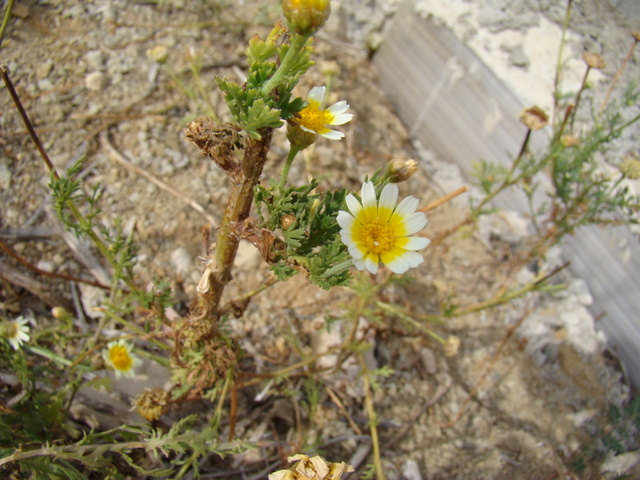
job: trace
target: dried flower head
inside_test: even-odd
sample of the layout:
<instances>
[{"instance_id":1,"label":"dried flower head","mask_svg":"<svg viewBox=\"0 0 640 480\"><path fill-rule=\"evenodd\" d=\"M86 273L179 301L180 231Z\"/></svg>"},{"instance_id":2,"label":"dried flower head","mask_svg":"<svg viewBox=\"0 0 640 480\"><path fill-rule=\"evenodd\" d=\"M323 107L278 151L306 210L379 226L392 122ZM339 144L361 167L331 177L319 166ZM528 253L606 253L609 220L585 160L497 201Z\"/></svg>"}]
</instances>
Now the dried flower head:
<instances>
[{"instance_id":1,"label":"dried flower head","mask_svg":"<svg viewBox=\"0 0 640 480\"><path fill-rule=\"evenodd\" d=\"M7 322L3 324L3 335L8 341L14 350L20 349L23 343L30 341L28 320L21 316L20 316L15 319Z\"/></svg>"},{"instance_id":2,"label":"dried flower head","mask_svg":"<svg viewBox=\"0 0 640 480\"><path fill-rule=\"evenodd\" d=\"M111 342L107 345L107 349L103 352L103 356L106 366L114 370L117 378L121 376L130 377L135 377L135 368L141 364L141 360L131 352L133 345L125 340L122 339L115 342Z\"/></svg>"},{"instance_id":3,"label":"dried flower head","mask_svg":"<svg viewBox=\"0 0 640 480\"><path fill-rule=\"evenodd\" d=\"M288 458L288 462L298 462L286 470L280 470L269 475L268 480L340 480L342 476L346 473L354 471L353 467L344 462L336 463L331 463L319 456L309 457L302 454L298 454Z\"/></svg>"},{"instance_id":4,"label":"dried flower head","mask_svg":"<svg viewBox=\"0 0 640 480\"><path fill-rule=\"evenodd\" d=\"M337 221L342 229L340 233L342 241L347 247L354 260L354 265L360 270L366 269L373 274L377 273L380 261L393 272L400 274L405 272L410 268L416 267L423 262L423 257L415 251L426 247L430 242L428 238L410 236L422 229L428 222L423 212L416 212L418 200L412 196L406 197L397 205L398 187L388 183L382 190L378 201L375 188L372 182L364 182L361 191L361 203L355 196L350 194L345 197L349 211L339 211Z\"/></svg>"},{"instance_id":5,"label":"dried flower head","mask_svg":"<svg viewBox=\"0 0 640 480\"><path fill-rule=\"evenodd\" d=\"M619 166L620 171L625 177L629 179L634 180L640 179L640 155L633 153L625 156Z\"/></svg>"},{"instance_id":6,"label":"dried flower head","mask_svg":"<svg viewBox=\"0 0 640 480\"><path fill-rule=\"evenodd\" d=\"M534 106L524 110L519 117L522 123L528 128L532 130L539 130L543 128L547 125L548 121L548 116L539 106Z\"/></svg>"},{"instance_id":7,"label":"dried flower head","mask_svg":"<svg viewBox=\"0 0 640 480\"><path fill-rule=\"evenodd\" d=\"M606 66L604 59L598 54L594 52L584 52L582 56L584 61L589 68L598 69L604 69Z\"/></svg>"},{"instance_id":8,"label":"dried flower head","mask_svg":"<svg viewBox=\"0 0 640 480\"><path fill-rule=\"evenodd\" d=\"M160 388L146 388L143 392L136 396L133 403L136 410L140 415L149 421L153 421L157 420L169 410L170 396L168 392Z\"/></svg>"},{"instance_id":9,"label":"dried flower head","mask_svg":"<svg viewBox=\"0 0 640 480\"><path fill-rule=\"evenodd\" d=\"M444 346L444 352L445 356L450 357L457 355L459 351L461 345L461 341L459 337L451 335L447 338L447 342Z\"/></svg>"},{"instance_id":10,"label":"dried flower head","mask_svg":"<svg viewBox=\"0 0 640 480\"><path fill-rule=\"evenodd\" d=\"M393 183L399 183L405 181L413 175L417 170L417 161L413 159L393 159L387 164L386 171L386 177Z\"/></svg>"},{"instance_id":11,"label":"dried flower head","mask_svg":"<svg viewBox=\"0 0 640 480\"><path fill-rule=\"evenodd\" d=\"M282 6L283 12L288 22L289 27L292 32L302 35L308 36L312 35L323 26L331 13L330 0L282 0Z\"/></svg>"}]
</instances>

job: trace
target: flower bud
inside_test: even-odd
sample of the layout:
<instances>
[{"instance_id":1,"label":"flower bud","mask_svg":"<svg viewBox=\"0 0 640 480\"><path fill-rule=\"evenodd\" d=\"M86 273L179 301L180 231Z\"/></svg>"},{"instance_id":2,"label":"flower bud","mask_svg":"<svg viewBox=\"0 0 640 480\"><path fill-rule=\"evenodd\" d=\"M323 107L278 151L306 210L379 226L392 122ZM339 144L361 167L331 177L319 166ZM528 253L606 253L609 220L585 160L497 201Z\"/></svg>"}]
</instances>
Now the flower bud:
<instances>
[{"instance_id":1,"label":"flower bud","mask_svg":"<svg viewBox=\"0 0 640 480\"><path fill-rule=\"evenodd\" d=\"M160 64L165 64L168 58L168 51L166 47L161 45L154 46L156 47L148 49L146 53L148 58L154 62Z\"/></svg>"},{"instance_id":2,"label":"flower bud","mask_svg":"<svg viewBox=\"0 0 640 480\"><path fill-rule=\"evenodd\" d=\"M574 135L566 134L568 135L562 135L560 139L561 144L566 148L576 147L579 143L579 138Z\"/></svg>"},{"instance_id":3,"label":"flower bud","mask_svg":"<svg viewBox=\"0 0 640 480\"><path fill-rule=\"evenodd\" d=\"M292 32L302 35L308 36L312 35L323 26L330 14L330 0L282 0L282 6L283 12L288 21L289 27Z\"/></svg>"},{"instance_id":4,"label":"flower bud","mask_svg":"<svg viewBox=\"0 0 640 480\"><path fill-rule=\"evenodd\" d=\"M620 163L619 168L621 172L625 177L629 179L634 180L640 179L640 156L633 154L629 154L628 156L624 157L622 162Z\"/></svg>"},{"instance_id":5,"label":"flower bud","mask_svg":"<svg viewBox=\"0 0 640 480\"><path fill-rule=\"evenodd\" d=\"M387 164L385 177L389 178L392 183L399 183L405 181L413 175L417 170L417 161L412 159L401 159L397 158L392 160Z\"/></svg>"}]
</instances>

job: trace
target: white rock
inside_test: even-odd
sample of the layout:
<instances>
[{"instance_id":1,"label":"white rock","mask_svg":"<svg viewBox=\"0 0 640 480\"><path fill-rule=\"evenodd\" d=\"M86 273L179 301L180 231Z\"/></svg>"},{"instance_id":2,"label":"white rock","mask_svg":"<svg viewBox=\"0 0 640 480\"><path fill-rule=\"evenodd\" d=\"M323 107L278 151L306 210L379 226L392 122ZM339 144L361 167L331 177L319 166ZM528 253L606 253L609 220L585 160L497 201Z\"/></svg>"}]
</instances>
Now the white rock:
<instances>
[{"instance_id":1,"label":"white rock","mask_svg":"<svg viewBox=\"0 0 640 480\"><path fill-rule=\"evenodd\" d=\"M171 257L171 263L175 268L177 274L183 274L189 272L193 267L191 255L183 248L179 247L172 252Z\"/></svg>"},{"instance_id":2,"label":"white rock","mask_svg":"<svg viewBox=\"0 0 640 480\"><path fill-rule=\"evenodd\" d=\"M640 463L640 451L629 452L615 456L610 454L600 469L604 472L611 472L620 475L624 475Z\"/></svg>"},{"instance_id":3,"label":"white rock","mask_svg":"<svg viewBox=\"0 0 640 480\"><path fill-rule=\"evenodd\" d=\"M405 480L422 480L422 476L418 465L416 461L411 459L406 461L402 467L402 475Z\"/></svg>"},{"instance_id":4,"label":"white rock","mask_svg":"<svg viewBox=\"0 0 640 480\"><path fill-rule=\"evenodd\" d=\"M86 75L84 80L86 88L91 91L100 91L104 89L108 84L108 78L101 72L92 72Z\"/></svg>"}]
</instances>

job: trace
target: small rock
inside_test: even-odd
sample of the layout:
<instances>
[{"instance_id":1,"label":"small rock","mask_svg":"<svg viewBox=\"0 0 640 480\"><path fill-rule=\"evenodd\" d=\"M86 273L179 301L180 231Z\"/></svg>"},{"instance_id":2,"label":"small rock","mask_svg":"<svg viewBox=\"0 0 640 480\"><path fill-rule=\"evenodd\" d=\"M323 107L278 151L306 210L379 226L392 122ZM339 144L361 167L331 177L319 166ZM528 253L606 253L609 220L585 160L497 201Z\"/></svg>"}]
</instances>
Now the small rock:
<instances>
[{"instance_id":1,"label":"small rock","mask_svg":"<svg viewBox=\"0 0 640 480\"><path fill-rule=\"evenodd\" d=\"M509 63L514 66L522 68L528 68L530 64L529 58L525 53L522 45L518 45L510 51L509 59Z\"/></svg>"},{"instance_id":2,"label":"small rock","mask_svg":"<svg viewBox=\"0 0 640 480\"><path fill-rule=\"evenodd\" d=\"M402 467L402 475L405 480L422 480L422 476L418 465L415 460L407 460Z\"/></svg>"},{"instance_id":3,"label":"small rock","mask_svg":"<svg viewBox=\"0 0 640 480\"><path fill-rule=\"evenodd\" d=\"M91 72L85 76L85 86L88 90L93 91L100 91L107 87L108 81L107 77L103 73L99 72Z\"/></svg>"},{"instance_id":4,"label":"small rock","mask_svg":"<svg viewBox=\"0 0 640 480\"><path fill-rule=\"evenodd\" d=\"M97 50L92 50L85 54L84 58L87 64L95 71L101 70L104 66L105 60L103 51Z\"/></svg>"},{"instance_id":5,"label":"small rock","mask_svg":"<svg viewBox=\"0 0 640 480\"><path fill-rule=\"evenodd\" d=\"M53 67L53 61L50 59L48 59L42 63L38 66L36 70L35 75L37 79L43 79L47 77L50 73Z\"/></svg>"},{"instance_id":6,"label":"small rock","mask_svg":"<svg viewBox=\"0 0 640 480\"><path fill-rule=\"evenodd\" d=\"M5 163L0 163L0 189L4 190L8 190L11 184L12 176L11 172Z\"/></svg>"},{"instance_id":7,"label":"small rock","mask_svg":"<svg viewBox=\"0 0 640 480\"><path fill-rule=\"evenodd\" d=\"M191 255L183 248L179 247L172 252L171 257L171 264L176 268L176 273L181 274L187 273L193 268Z\"/></svg>"},{"instance_id":8,"label":"small rock","mask_svg":"<svg viewBox=\"0 0 640 480\"><path fill-rule=\"evenodd\" d=\"M603 472L611 472L617 475L625 475L640 463L640 451L633 451L618 455L615 456L612 454L607 458L601 468Z\"/></svg>"}]
</instances>

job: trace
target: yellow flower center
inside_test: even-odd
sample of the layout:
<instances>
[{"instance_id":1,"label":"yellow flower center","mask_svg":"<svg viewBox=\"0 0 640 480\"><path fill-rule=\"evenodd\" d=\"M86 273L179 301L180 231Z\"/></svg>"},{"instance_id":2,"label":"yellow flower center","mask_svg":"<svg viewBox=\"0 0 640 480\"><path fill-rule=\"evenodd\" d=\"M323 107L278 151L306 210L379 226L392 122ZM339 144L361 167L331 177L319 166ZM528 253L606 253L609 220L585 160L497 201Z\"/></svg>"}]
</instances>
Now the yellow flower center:
<instances>
[{"instance_id":1,"label":"yellow flower center","mask_svg":"<svg viewBox=\"0 0 640 480\"><path fill-rule=\"evenodd\" d=\"M18 335L18 327L16 323L10 321L7 333L8 338L12 339L17 337Z\"/></svg>"},{"instance_id":2,"label":"yellow flower center","mask_svg":"<svg viewBox=\"0 0 640 480\"><path fill-rule=\"evenodd\" d=\"M118 345L113 345L109 350L109 357L115 369L122 371L127 371L131 369L133 361L130 355L126 346Z\"/></svg>"},{"instance_id":3,"label":"yellow flower center","mask_svg":"<svg viewBox=\"0 0 640 480\"><path fill-rule=\"evenodd\" d=\"M326 124L330 124L333 118L333 116L328 112L319 108L319 104L315 102L310 102L310 104L302 110L300 112L299 124L310 130L318 133L324 130Z\"/></svg>"},{"instance_id":4,"label":"yellow flower center","mask_svg":"<svg viewBox=\"0 0 640 480\"><path fill-rule=\"evenodd\" d=\"M394 235L391 226L386 222L377 219L363 226L362 233L362 242L368 254L374 254L378 255L390 251L394 245Z\"/></svg>"}]
</instances>

